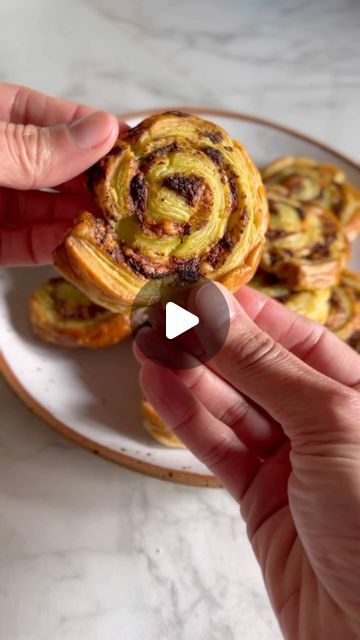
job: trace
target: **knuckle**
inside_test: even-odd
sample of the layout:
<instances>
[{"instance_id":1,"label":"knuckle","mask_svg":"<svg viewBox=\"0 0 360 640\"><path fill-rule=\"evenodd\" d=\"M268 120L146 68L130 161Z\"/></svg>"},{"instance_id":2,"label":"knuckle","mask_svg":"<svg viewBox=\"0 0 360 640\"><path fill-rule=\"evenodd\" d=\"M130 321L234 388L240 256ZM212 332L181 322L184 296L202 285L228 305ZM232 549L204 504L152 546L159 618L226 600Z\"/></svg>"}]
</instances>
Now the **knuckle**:
<instances>
[{"instance_id":1,"label":"knuckle","mask_svg":"<svg viewBox=\"0 0 360 640\"><path fill-rule=\"evenodd\" d=\"M47 130L31 125L16 125L8 123L5 130L5 142L7 149L7 154L12 165L18 169L21 168L21 187L32 189L36 187L39 178L44 172L51 160L51 147Z\"/></svg>"},{"instance_id":2,"label":"knuckle","mask_svg":"<svg viewBox=\"0 0 360 640\"><path fill-rule=\"evenodd\" d=\"M220 434L215 442L208 446L206 450L203 451L201 457L202 461L208 468L213 469L218 468L221 464L225 463L231 453L233 446L233 439L230 433L225 432Z\"/></svg>"},{"instance_id":3,"label":"knuckle","mask_svg":"<svg viewBox=\"0 0 360 640\"><path fill-rule=\"evenodd\" d=\"M360 410L360 397L358 393L352 389L344 386L336 385L332 393L328 394L330 396L328 400L328 410L335 421L339 420L342 422L352 423L353 421L357 431L359 431L357 423Z\"/></svg>"},{"instance_id":4,"label":"knuckle","mask_svg":"<svg viewBox=\"0 0 360 640\"><path fill-rule=\"evenodd\" d=\"M309 325L309 330L307 334L297 343L296 343L292 349L293 353L303 360L309 360L314 353L319 347L322 343L326 337L326 331L324 327L320 326L313 324L315 325Z\"/></svg>"},{"instance_id":5,"label":"knuckle","mask_svg":"<svg viewBox=\"0 0 360 640\"><path fill-rule=\"evenodd\" d=\"M240 396L236 402L226 407L221 413L220 420L231 428L233 428L240 425L245 418L248 412L249 406L245 399Z\"/></svg>"},{"instance_id":6,"label":"knuckle","mask_svg":"<svg viewBox=\"0 0 360 640\"><path fill-rule=\"evenodd\" d=\"M192 378L189 384L187 384L189 390L190 390L196 394L197 390L202 388L203 385L206 384L206 369L202 366L196 368L191 371L192 377Z\"/></svg>"},{"instance_id":7,"label":"knuckle","mask_svg":"<svg viewBox=\"0 0 360 640\"><path fill-rule=\"evenodd\" d=\"M323 391L318 398L318 402L311 408L312 414L312 421L307 434L307 443L311 434L311 444L328 443L337 444L341 443L360 444L360 434L358 424L358 418L360 411L360 399L357 393L350 389L335 382L329 384ZM305 435L300 435L301 443Z\"/></svg>"},{"instance_id":8,"label":"knuckle","mask_svg":"<svg viewBox=\"0 0 360 640\"><path fill-rule=\"evenodd\" d=\"M231 359L233 360L233 366L242 371L249 370L258 364L261 360L265 359L268 361L276 358L279 356L281 348L269 335L261 331L257 331L248 335L241 340L237 340L235 346L229 350Z\"/></svg>"},{"instance_id":9,"label":"knuckle","mask_svg":"<svg viewBox=\"0 0 360 640\"><path fill-rule=\"evenodd\" d=\"M189 426L197 423L199 419L199 411L197 406L194 402L191 407L184 411L181 417L174 422L171 426L172 431L176 434L181 438L181 433L187 430Z\"/></svg>"}]
</instances>

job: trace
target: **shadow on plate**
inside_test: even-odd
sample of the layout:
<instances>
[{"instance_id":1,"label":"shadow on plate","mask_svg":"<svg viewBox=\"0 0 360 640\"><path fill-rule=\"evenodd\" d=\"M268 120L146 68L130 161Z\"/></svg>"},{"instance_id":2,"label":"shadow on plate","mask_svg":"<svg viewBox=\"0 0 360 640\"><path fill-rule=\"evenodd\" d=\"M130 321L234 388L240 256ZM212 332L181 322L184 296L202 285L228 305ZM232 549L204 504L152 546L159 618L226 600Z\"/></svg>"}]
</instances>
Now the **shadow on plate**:
<instances>
[{"instance_id":1,"label":"shadow on plate","mask_svg":"<svg viewBox=\"0 0 360 640\"><path fill-rule=\"evenodd\" d=\"M77 421L99 428L104 427L128 437L132 440L152 448L156 445L141 425L140 402L140 392L138 378L139 367L132 354L131 338L123 343L99 350L75 349L66 349L41 342L32 333L27 314L29 296L32 290L54 274L52 268L7 269L7 301L12 327L34 354L34 361L41 360L45 369L47 360L53 365L59 362L59 368L52 366L49 375L49 392L56 392L56 373L63 374L67 367L70 381L76 377L79 381L79 388L84 387L85 393L79 393L79 403L75 401L71 427L76 428Z\"/></svg>"}]
</instances>

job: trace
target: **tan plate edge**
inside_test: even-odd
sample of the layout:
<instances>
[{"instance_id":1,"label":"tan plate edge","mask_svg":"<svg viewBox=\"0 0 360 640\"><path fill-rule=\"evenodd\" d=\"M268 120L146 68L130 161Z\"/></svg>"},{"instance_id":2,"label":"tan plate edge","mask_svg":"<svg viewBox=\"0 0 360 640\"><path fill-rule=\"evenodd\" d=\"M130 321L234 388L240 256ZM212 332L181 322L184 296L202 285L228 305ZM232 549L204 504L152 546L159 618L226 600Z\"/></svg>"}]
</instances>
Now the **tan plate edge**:
<instances>
[{"instance_id":1,"label":"tan plate edge","mask_svg":"<svg viewBox=\"0 0 360 640\"><path fill-rule=\"evenodd\" d=\"M32 397L30 393L26 390L10 368L1 351L0 353L0 370L4 378L10 387L29 410L41 419L56 431L65 437L73 441L82 447L87 449L96 455L100 455L105 458L135 471L158 478L190 486L207 487L213 487L217 488L221 486L215 477L211 475L203 475L192 472L181 471L177 471L136 459L132 457L99 444L91 439L79 434L59 420Z\"/></svg>"},{"instance_id":2,"label":"tan plate edge","mask_svg":"<svg viewBox=\"0 0 360 640\"><path fill-rule=\"evenodd\" d=\"M199 113L210 116L214 116L227 117L256 123L286 133L310 143L332 154L341 160L353 166L356 170L360 170L360 164L319 140L307 134L305 134L294 129L264 118L243 113L229 110L216 109L187 106L167 106L167 107L148 109L124 113L117 116L120 119L124 120L136 117L140 117L174 110L189 113Z\"/></svg>"},{"instance_id":3,"label":"tan plate edge","mask_svg":"<svg viewBox=\"0 0 360 640\"><path fill-rule=\"evenodd\" d=\"M93 453L138 472L158 478L190 486L207 487L220 487L218 480L212 475L204 475L183 471L176 471L153 464L135 459L125 454L101 445L79 434L63 423L36 401L23 386L10 367L0 350L0 370L10 387L29 410L35 414L56 431L65 437L75 442ZM119 115L121 119L126 119L159 113L169 110L180 110L191 113L200 113L211 116L223 116L253 122L279 130L304 140L330 153L359 170L360 165L351 159L312 137L266 119L237 112L188 106L169 106L161 108L135 111Z\"/></svg>"}]
</instances>

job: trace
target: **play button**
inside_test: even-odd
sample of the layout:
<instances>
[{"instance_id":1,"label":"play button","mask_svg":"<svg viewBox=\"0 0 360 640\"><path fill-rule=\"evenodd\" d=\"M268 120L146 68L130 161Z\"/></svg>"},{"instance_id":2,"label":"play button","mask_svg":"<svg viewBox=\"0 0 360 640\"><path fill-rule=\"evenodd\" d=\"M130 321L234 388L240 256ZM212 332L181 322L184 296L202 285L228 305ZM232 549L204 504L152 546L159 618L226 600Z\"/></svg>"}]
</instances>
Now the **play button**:
<instances>
[{"instance_id":1,"label":"play button","mask_svg":"<svg viewBox=\"0 0 360 640\"><path fill-rule=\"evenodd\" d=\"M173 302L168 302L166 305L166 338L171 340L191 329L199 324L199 317Z\"/></svg>"},{"instance_id":2,"label":"play button","mask_svg":"<svg viewBox=\"0 0 360 640\"><path fill-rule=\"evenodd\" d=\"M201 312L196 305L196 299L198 283L194 286L190 286L186 283L170 288L166 282L160 284L160 301L150 307L147 302L154 294L154 283L150 281L141 289L131 309L131 322L133 337L137 346L144 355L155 362L163 364L171 368L181 370L194 368L211 360L222 347L227 337L230 323L229 311L226 300L221 291L212 281L202 277L201 286L206 285L208 305ZM220 322L216 333L212 329L213 323L209 322L209 316ZM143 321L139 323L139 312ZM144 316L142 316L141 307L143 307ZM138 329L142 323L143 327Z\"/></svg>"}]
</instances>

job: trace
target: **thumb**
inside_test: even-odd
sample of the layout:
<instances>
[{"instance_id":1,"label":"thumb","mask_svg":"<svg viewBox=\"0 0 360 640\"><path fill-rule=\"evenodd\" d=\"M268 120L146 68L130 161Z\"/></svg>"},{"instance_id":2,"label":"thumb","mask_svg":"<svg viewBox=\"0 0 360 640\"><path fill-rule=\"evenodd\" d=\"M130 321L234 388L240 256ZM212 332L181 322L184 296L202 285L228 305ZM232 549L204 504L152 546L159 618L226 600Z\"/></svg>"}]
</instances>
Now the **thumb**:
<instances>
[{"instance_id":1,"label":"thumb","mask_svg":"<svg viewBox=\"0 0 360 640\"><path fill-rule=\"evenodd\" d=\"M115 143L120 125L114 116L106 112L95 112L84 117L69 123L47 127L0 122L0 185L16 189L36 189L53 186L66 181L81 173L107 153Z\"/></svg>"},{"instance_id":2,"label":"thumb","mask_svg":"<svg viewBox=\"0 0 360 640\"><path fill-rule=\"evenodd\" d=\"M221 350L206 364L242 393L252 400L282 425L287 436L292 440L298 436L319 434L319 430L326 430L329 436L344 411L344 407L351 408L359 404L359 395L353 390L315 370L286 349L250 319L234 296L223 287L220 288L226 300L230 316L229 332ZM220 331L224 321L229 319L220 317L223 309L217 308L217 298L213 296L214 286L205 285L197 291L191 306L195 308L195 312L206 325L213 336ZM344 345L344 358L348 350ZM201 330L198 334L201 341Z\"/></svg>"}]
</instances>

